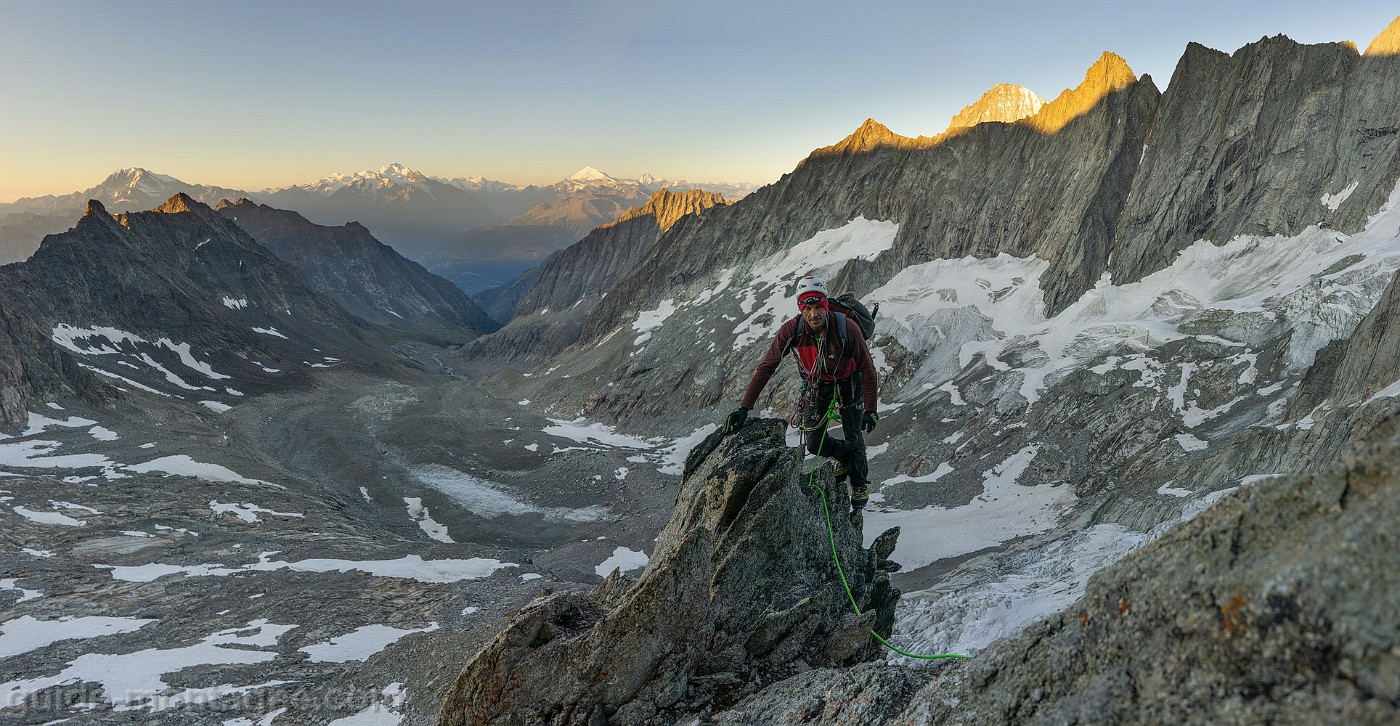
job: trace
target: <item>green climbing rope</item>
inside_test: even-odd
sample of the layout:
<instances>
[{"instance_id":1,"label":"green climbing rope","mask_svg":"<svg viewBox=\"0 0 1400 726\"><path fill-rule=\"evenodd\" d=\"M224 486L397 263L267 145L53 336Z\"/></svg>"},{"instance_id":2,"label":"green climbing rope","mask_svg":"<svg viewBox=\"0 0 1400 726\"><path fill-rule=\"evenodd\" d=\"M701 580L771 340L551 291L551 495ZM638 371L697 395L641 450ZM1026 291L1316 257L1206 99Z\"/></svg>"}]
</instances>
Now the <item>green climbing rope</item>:
<instances>
[{"instance_id":1,"label":"green climbing rope","mask_svg":"<svg viewBox=\"0 0 1400 726\"><path fill-rule=\"evenodd\" d=\"M824 425L816 454L817 460L810 471L807 486L818 493L822 502L828 534L829 543L838 575L856 615L862 615L862 611L856 601L842 568L837 550L828 502L823 489L815 484L815 472L820 463L821 450L825 444L827 430ZM910 653L894 645L871 628L871 633L878 641L898 654L911 658L928 660L943 659L965 659L971 656L950 653L925 655ZM834 394L828 413L829 417L836 403L836 397Z\"/></svg>"}]
</instances>

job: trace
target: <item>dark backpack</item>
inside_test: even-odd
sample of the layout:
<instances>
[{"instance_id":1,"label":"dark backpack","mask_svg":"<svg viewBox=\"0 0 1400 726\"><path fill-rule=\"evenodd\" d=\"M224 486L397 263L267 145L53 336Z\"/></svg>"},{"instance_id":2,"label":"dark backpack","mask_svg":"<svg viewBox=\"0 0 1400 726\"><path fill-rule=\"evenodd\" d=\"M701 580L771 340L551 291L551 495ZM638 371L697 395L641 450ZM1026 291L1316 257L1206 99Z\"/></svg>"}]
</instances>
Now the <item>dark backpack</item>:
<instances>
[{"instance_id":1,"label":"dark backpack","mask_svg":"<svg viewBox=\"0 0 1400 726\"><path fill-rule=\"evenodd\" d=\"M828 298L829 308L835 317L835 326L838 331L844 354L847 358L853 358L853 352L848 343L846 317L854 318L868 345L874 330L875 319L878 314L879 302L868 308L855 297L854 293L849 291L835 298ZM783 351L784 357L792 351L805 332L806 324L799 314L798 319L798 327L794 335L787 343Z\"/></svg>"},{"instance_id":2,"label":"dark backpack","mask_svg":"<svg viewBox=\"0 0 1400 726\"><path fill-rule=\"evenodd\" d=\"M875 303L873 307L868 308L855 297L854 293L849 291L837 297L828 299L829 307L833 310L844 314L855 319L868 344L874 332L875 320L878 314L879 303ZM841 326L841 333L843 346L845 342L845 327Z\"/></svg>"}]
</instances>

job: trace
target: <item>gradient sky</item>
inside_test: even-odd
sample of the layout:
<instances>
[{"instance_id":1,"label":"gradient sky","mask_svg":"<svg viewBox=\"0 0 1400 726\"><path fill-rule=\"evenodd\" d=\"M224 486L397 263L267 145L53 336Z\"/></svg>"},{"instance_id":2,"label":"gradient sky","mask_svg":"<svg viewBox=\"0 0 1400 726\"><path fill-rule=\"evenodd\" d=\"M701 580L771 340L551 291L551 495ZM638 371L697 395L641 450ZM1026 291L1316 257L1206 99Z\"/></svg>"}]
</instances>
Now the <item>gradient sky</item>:
<instances>
[{"instance_id":1,"label":"gradient sky","mask_svg":"<svg viewBox=\"0 0 1400 726\"><path fill-rule=\"evenodd\" d=\"M653 176L698 181L774 181L815 148L837 142L870 116L907 136L942 132L951 116L997 82L1019 83L1049 100L1078 81L1103 50L1113 50L1165 90L1176 62L1190 40L1229 52L1263 37L1282 33L1305 44L1354 39L1362 49L1397 16L1395 3L1366 0L1339 4L1282 0L1177 0L1148 10L1133 2L988 0L977 2L851 2L738 0L541 0L372 2L246 1L227 3L0 0L0 199L86 190L117 168L139 166L188 181L257 191L398 162L436 177L479 175L516 183L551 183L588 164L619 177Z\"/></svg>"}]
</instances>

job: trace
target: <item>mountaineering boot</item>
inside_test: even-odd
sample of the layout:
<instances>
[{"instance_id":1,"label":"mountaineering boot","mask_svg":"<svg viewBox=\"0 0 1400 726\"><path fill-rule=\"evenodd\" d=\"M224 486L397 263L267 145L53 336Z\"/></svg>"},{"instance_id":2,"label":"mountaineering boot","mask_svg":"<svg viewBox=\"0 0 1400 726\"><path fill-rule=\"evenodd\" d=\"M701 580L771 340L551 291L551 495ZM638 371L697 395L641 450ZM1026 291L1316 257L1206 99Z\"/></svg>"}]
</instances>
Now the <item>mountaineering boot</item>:
<instances>
[{"instance_id":1,"label":"mountaineering boot","mask_svg":"<svg viewBox=\"0 0 1400 726\"><path fill-rule=\"evenodd\" d=\"M844 463L837 459L834 466L834 482L839 485L847 479L848 475L848 471Z\"/></svg>"},{"instance_id":2,"label":"mountaineering boot","mask_svg":"<svg viewBox=\"0 0 1400 726\"><path fill-rule=\"evenodd\" d=\"M858 510L863 508L869 499L868 487L864 484L855 484L853 483L851 487L851 500L852 508Z\"/></svg>"}]
</instances>

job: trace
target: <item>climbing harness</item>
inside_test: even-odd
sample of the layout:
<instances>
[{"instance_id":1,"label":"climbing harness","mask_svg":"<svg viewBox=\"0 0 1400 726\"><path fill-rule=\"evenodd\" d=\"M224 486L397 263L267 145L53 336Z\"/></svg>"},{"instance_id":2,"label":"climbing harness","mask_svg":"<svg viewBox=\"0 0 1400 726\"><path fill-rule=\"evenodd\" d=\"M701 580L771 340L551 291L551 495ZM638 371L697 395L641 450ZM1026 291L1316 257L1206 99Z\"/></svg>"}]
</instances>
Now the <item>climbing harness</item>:
<instances>
[{"instance_id":1,"label":"climbing harness","mask_svg":"<svg viewBox=\"0 0 1400 726\"><path fill-rule=\"evenodd\" d=\"M836 546L829 506L823 488L815 484L815 472L820 463L821 450L826 440L826 429L824 428L816 454L818 461L812 466L807 484L808 488L814 489L820 496L824 512L830 548L839 578L857 617L863 614L844 575ZM967 659L971 656L951 653L925 655L908 652L891 643L871 628L871 633L878 641L898 654L911 658L928 660L945 659ZM835 410L836 397L834 394L827 415Z\"/></svg>"}]
</instances>

